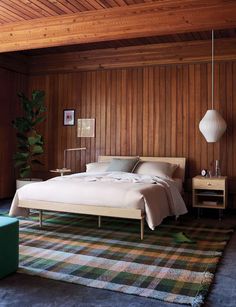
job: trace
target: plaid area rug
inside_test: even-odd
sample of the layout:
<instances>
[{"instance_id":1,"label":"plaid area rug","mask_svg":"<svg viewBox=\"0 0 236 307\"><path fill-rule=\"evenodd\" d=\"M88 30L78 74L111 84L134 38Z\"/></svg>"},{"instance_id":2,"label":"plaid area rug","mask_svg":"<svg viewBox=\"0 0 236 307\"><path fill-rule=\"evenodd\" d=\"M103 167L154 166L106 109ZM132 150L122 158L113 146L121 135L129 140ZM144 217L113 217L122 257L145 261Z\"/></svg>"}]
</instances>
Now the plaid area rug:
<instances>
[{"instance_id":1,"label":"plaid area rug","mask_svg":"<svg viewBox=\"0 0 236 307\"><path fill-rule=\"evenodd\" d=\"M35 212L30 218L20 220L20 267L19 272L99 288L105 289L157 299L165 301L196 306L201 305L213 279L216 266L219 261L225 246L230 237L232 230L209 228L198 222L176 224L170 221L162 224L154 232L146 228L143 242L139 238L139 221L107 218L102 218L102 228L97 229L97 218L77 215L48 213L44 215L43 229L39 228ZM172 235L178 232L183 232L197 243L176 243Z\"/></svg>"}]
</instances>

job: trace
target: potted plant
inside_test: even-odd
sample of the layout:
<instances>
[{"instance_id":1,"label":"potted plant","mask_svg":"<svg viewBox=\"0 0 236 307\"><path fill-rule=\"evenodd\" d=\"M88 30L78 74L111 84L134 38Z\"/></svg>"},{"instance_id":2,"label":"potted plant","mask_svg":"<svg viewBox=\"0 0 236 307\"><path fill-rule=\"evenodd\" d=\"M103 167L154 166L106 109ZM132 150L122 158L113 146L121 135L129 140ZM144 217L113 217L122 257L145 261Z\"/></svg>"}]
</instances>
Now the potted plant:
<instances>
[{"instance_id":1,"label":"potted plant","mask_svg":"<svg viewBox=\"0 0 236 307\"><path fill-rule=\"evenodd\" d=\"M45 116L44 113L46 110L44 103L45 94L44 91L38 90L32 91L32 98L30 99L26 97L24 93L19 93L18 95L21 105L23 111L23 115L21 117L17 117L13 122L13 126L17 129L17 151L13 156L15 167L19 169L19 175L21 179L17 179L17 188L18 188L26 184L31 183L35 181L39 181L39 179L33 179L32 176L33 165L42 165L41 161L37 159L43 152L43 144L44 144L42 136L37 132L36 127L37 125L45 120Z\"/></svg>"}]
</instances>

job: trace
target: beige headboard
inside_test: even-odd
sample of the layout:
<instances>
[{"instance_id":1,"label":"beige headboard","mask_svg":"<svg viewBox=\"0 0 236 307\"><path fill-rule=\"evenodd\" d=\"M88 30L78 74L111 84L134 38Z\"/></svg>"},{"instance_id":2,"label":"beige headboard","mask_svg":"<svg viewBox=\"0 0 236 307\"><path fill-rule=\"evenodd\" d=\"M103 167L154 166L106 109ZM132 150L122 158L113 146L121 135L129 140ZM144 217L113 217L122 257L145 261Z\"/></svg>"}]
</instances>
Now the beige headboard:
<instances>
[{"instance_id":1,"label":"beige headboard","mask_svg":"<svg viewBox=\"0 0 236 307\"><path fill-rule=\"evenodd\" d=\"M184 183L185 174L186 158L182 157L139 157L141 161L153 161L166 162L174 164L178 164L179 166L176 170L173 176L175 178L180 178ZM134 158L131 156L99 156L98 158L98 162L107 162L111 160L113 158Z\"/></svg>"}]
</instances>

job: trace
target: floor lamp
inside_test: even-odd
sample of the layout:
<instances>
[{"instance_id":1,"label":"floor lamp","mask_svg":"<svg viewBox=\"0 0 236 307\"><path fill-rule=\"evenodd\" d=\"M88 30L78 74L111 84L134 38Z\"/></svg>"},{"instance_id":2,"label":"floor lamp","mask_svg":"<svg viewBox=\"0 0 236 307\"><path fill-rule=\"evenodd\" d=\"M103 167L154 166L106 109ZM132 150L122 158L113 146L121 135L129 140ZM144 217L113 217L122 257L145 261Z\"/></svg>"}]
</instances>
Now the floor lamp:
<instances>
[{"instance_id":1,"label":"floor lamp","mask_svg":"<svg viewBox=\"0 0 236 307\"><path fill-rule=\"evenodd\" d=\"M67 152L78 151L82 151L87 149L84 147L80 147L82 148L73 148L65 149L64 151L64 155L63 168L66 169L66 162L67 156Z\"/></svg>"}]
</instances>

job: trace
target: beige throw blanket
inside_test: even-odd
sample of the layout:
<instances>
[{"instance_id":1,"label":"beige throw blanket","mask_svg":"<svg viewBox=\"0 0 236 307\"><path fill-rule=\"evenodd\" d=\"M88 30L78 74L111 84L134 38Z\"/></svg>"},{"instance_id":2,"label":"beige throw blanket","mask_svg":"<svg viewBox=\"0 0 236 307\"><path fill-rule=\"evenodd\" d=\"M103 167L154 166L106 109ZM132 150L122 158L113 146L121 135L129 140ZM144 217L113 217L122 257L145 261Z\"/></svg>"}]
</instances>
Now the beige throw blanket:
<instances>
[{"instance_id":1,"label":"beige throw blanket","mask_svg":"<svg viewBox=\"0 0 236 307\"><path fill-rule=\"evenodd\" d=\"M73 204L93 206L104 206L124 208L136 208L145 211L146 215L146 220L150 228L153 229L162 222L165 217L173 215L178 216L187 212L184 202L173 180L165 178L161 178L154 176L141 175L121 172L107 172L103 173L80 173L67 176L57 177L51 179L43 182L26 185L17 191L13 200L9 215L16 216L28 216L28 209L18 207L19 200L32 200L58 202Z\"/></svg>"}]
</instances>

